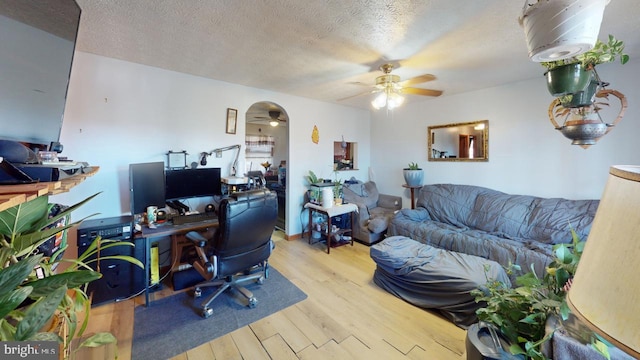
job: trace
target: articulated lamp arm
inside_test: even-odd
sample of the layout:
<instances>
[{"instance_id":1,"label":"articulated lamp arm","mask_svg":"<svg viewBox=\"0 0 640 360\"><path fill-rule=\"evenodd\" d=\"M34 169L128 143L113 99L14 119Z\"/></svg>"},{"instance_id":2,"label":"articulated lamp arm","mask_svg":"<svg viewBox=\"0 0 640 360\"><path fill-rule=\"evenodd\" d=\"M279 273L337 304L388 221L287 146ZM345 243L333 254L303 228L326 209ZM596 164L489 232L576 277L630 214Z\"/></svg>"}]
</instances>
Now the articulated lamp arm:
<instances>
[{"instance_id":1,"label":"articulated lamp arm","mask_svg":"<svg viewBox=\"0 0 640 360\"><path fill-rule=\"evenodd\" d=\"M201 153L202 158L200 162L202 166L206 165L206 156L211 156L214 152L217 156L221 156L221 153L228 150L237 149L236 155L231 167L231 171L230 176L236 176L237 172L238 160L240 152L241 145L237 144L236 145L232 145L220 148L215 149L209 152L205 152Z\"/></svg>"}]
</instances>

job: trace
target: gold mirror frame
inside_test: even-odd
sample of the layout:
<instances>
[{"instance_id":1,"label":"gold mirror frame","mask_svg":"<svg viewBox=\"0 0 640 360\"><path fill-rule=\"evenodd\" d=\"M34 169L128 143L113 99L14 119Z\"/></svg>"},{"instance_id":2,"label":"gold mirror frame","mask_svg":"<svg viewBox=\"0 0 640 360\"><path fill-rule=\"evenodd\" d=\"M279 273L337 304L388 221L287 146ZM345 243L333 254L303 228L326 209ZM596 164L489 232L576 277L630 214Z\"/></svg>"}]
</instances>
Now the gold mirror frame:
<instances>
[{"instance_id":1,"label":"gold mirror frame","mask_svg":"<svg viewBox=\"0 0 640 360\"><path fill-rule=\"evenodd\" d=\"M457 123L433 126L428 126L428 161L447 161L484 162L488 161L489 157L488 153L489 135L489 120L480 120L480 121ZM475 151L481 154L473 158L463 157L460 156L460 140L462 136L464 141L475 141L476 146L474 146ZM442 148L437 148L447 137L449 139Z\"/></svg>"}]
</instances>

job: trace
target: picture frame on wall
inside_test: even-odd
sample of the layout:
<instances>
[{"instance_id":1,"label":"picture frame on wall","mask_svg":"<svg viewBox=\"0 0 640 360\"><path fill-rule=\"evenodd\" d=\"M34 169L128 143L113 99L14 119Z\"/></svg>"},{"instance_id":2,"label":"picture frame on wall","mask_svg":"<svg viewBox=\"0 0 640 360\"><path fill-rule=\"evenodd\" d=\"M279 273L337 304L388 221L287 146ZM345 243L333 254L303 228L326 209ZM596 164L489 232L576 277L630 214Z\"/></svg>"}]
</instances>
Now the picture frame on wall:
<instances>
[{"instance_id":1,"label":"picture frame on wall","mask_svg":"<svg viewBox=\"0 0 640 360\"><path fill-rule=\"evenodd\" d=\"M227 110L226 129L226 133L231 134L236 134L237 120L237 109L228 108Z\"/></svg>"}]
</instances>

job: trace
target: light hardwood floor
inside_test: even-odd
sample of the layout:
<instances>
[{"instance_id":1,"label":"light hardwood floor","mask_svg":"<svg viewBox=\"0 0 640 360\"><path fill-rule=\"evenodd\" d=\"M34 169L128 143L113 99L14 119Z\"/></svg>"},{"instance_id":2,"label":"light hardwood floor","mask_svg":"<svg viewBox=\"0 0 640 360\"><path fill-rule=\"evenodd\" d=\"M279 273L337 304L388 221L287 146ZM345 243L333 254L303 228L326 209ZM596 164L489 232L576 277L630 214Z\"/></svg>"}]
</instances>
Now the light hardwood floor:
<instances>
[{"instance_id":1,"label":"light hardwood floor","mask_svg":"<svg viewBox=\"0 0 640 360\"><path fill-rule=\"evenodd\" d=\"M306 240L278 240L269 263L307 294L308 298L288 308L172 358L177 360L216 359L421 359L445 360L450 359L465 359L464 341L465 331L438 315L411 305L379 288L372 280L375 264L369 255L369 247L358 243L333 249L329 255L322 244L309 245ZM87 332L109 331L118 338L118 347L110 346L79 352L77 359L112 359L117 351L118 359L131 359L131 346L133 334L133 315L135 306L143 306L143 296L134 299L97 307L91 310L91 323ZM166 288L151 295L155 299L173 294L172 289ZM262 286L268 286L268 278ZM275 239L282 238L276 233Z\"/></svg>"}]
</instances>

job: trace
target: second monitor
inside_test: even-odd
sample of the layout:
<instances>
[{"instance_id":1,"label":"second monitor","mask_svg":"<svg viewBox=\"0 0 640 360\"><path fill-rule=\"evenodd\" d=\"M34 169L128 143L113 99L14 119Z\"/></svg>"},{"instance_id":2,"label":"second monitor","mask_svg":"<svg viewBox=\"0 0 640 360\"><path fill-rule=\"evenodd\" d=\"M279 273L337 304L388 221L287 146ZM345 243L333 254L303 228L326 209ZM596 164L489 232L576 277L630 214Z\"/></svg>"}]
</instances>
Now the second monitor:
<instances>
[{"instance_id":1,"label":"second monitor","mask_svg":"<svg viewBox=\"0 0 640 360\"><path fill-rule=\"evenodd\" d=\"M210 196L222 195L221 180L221 168L200 168L198 169L191 169L169 170L165 171L165 196L166 200L176 200L188 198Z\"/></svg>"}]
</instances>

